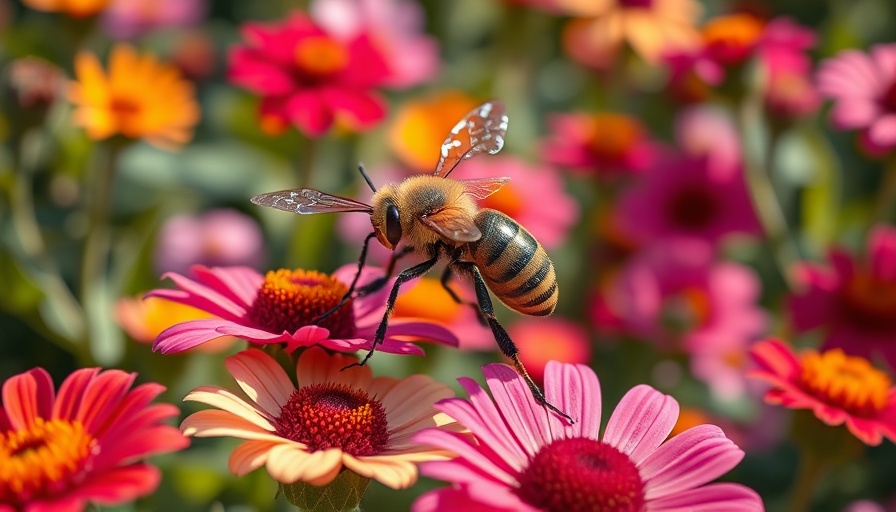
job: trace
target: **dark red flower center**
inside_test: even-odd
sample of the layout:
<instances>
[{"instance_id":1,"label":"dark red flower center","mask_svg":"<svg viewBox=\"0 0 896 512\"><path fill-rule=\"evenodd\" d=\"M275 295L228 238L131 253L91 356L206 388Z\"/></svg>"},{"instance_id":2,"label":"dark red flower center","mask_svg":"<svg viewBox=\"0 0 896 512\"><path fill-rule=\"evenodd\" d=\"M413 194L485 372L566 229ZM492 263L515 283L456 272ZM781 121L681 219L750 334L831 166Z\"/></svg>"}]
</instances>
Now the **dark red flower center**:
<instances>
[{"instance_id":1,"label":"dark red flower center","mask_svg":"<svg viewBox=\"0 0 896 512\"><path fill-rule=\"evenodd\" d=\"M840 296L841 309L844 313L845 319L854 325L859 326L864 330L892 332L896 335L896 282L883 280L868 273L857 273L844 289Z\"/></svg>"},{"instance_id":2,"label":"dark red flower center","mask_svg":"<svg viewBox=\"0 0 896 512\"><path fill-rule=\"evenodd\" d=\"M522 501L536 508L550 512L580 511L585 512L639 512L645 504L643 484L639 472L629 457L608 444L585 438L574 438L555 441L541 449L518 478L519 486L516 493Z\"/></svg>"},{"instance_id":3,"label":"dark red flower center","mask_svg":"<svg viewBox=\"0 0 896 512\"><path fill-rule=\"evenodd\" d=\"M281 436L306 445L310 451L315 451L336 448L354 456L367 456L382 453L387 447L389 440L387 417L382 404L364 391L336 383L325 383L302 387L294 392L281 410L275 424L277 434Z\"/></svg>"},{"instance_id":4,"label":"dark red flower center","mask_svg":"<svg viewBox=\"0 0 896 512\"><path fill-rule=\"evenodd\" d=\"M623 7L630 8L651 8L653 5L653 0L619 0L619 5Z\"/></svg>"},{"instance_id":5,"label":"dark red flower center","mask_svg":"<svg viewBox=\"0 0 896 512\"><path fill-rule=\"evenodd\" d=\"M643 138L643 131L640 125L633 119L624 115L608 113L602 113L591 117L586 125L588 143L591 150L597 157L615 164L619 164Z\"/></svg>"},{"instance_id":6,"label":"dark red flower center","mask_svg":"<svg viewBox=\"0 0 896 512\"><path fill-rule=\"evenodd\" d=\"M329 275L314 271L278 269L267 273L263 284L248 313L249 317L255 324L268 331L278 334L284 332L293 333L303 326L316 325L329 329L331 338L349 338L355 335L355 322L351 298L331 315L324 319L318 321L319 317L337 305L348 289L346 285Z\"/></svg>"},{"instance_id":7,"label":"dark red flower center","mask_svg":"<svg viewBox=\"0 0 896 512\"><path fill-rule=\"evenodd\" d=\"M894 80L884 94L881 99L881 103L884 109L888 112L892 113L896 112L896 80Z\"/></svg>"},{"instance_id":8,"label":"dark red flower center","mask_svg":"<svg viewBox=\"0 0 896 512\"><path fill-rule=\"evenodd\" d=\"M696 185L682 187L674 191L667 201L666 206L666 213L674 224L686 230L700 230L711 224L720 210L718 199L707 187Z\"/></svg>"}]
</instances>

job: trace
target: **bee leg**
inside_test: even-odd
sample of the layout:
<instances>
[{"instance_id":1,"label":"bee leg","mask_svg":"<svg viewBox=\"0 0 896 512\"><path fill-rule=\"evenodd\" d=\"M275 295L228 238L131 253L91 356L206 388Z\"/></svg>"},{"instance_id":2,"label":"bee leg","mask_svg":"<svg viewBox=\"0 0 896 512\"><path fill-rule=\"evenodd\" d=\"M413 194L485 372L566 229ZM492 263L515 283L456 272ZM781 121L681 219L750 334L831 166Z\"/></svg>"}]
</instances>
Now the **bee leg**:
<instances>
[{"instance_id":1,"label":"bee leg","mask_svg":"<svg viewBox=\"0 0 896 512\"><path fill-rule=\"evenodd\" d=\"M366 257L370 240L375 237L375 232L371 232L366 237L363 243L361 252L359 258L357 271L347 291L336 305L329 310L318 317L313 321L316 323L328 317L343 306L353 294L366 261Z\"/></svg>"},{"instance_id":2,"label":"bee leg","mask_svg":"<svg viewBox=\"0 0 896 512\"><path fill-rule=\"evenodd\" d=\"M354 363L341 369L343 370L355 366L364 366L372 356L376 349L377 345L382 344L385 338L387 328L389 319L394 309L400 286L407 281L420 277L431 269L439 260L438 254L432 258L412 267L406 269L399 273L389 295L386 305L386 310L382 319L378 327L370 350L366 356L358 363Z\"/></svg>"},{"instance_id":3,"label":"bee leg","mask_svg":"<svg viewBox=\"0 0 896 512\"><path fill-rule=\"evenodd\" d=\"M472 307L476 312L479 323L484 326L488 326L488 320L477 303L463 300L449 285L449 281L452 275L452 270L451 265L447 265L442 275L440 281L442 286L456 303Z\"/></svg>"},{"instance_id":4,"label":"bee leg","mask_svg":"<svg viewBox=\"0 0 896 512\"><path fill-rule=\"evenodd\" d=\"M528 373L519 357L519 350L506 331L496 319L487 286L477 267L471 262L454 261L452 265L468 273L472 276L480 309L485 316L502 353L511 360L517 372L523 377L536 401L567 420L572 424L575 420L552 404L548 402L542 391Z\"/></svg>"}]
</instances>

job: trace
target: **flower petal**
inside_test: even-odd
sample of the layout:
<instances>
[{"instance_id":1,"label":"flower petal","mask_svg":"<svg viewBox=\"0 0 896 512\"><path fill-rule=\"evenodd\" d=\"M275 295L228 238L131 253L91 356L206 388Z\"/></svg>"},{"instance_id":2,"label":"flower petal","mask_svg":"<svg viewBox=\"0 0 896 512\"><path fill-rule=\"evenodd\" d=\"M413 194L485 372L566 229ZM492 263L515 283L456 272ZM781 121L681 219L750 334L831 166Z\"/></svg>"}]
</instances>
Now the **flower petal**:
<instances>
[{"instance_id":1,"label":"flower petal","mask_svg":"<svg viewBox=\"0 0 896 512\"><path fill-rule=\"evenodd\" d=\"M598 440L601 420L601 388L595 372L585 365L578 364L574 365L560 363L552 360L547 363L545 371L545 388L546 398L554 405L574 418L575 423L571 425L564 419L551 414L552 432L561 432L563 436L570 438L581 437Z\"/></svg>"},{"instance_id":2,"label":"flower petal","mask_svg":"<svg viewBox=\"0 0 896 512\"><path fill-rule=\"evenodd\" d=\"M273 416L248 404L235 394L225 389L212 386L202 386L192 391L185 396L183 400L201 402L231 413L249 421L263 429L270 431L274 431Z\"/></svg>"},{"instance_id":3,"label":"flower petal","mask_svg":"<svg viewBox=\"0 0 896 512\"><path fill-rule=\"evenodd\" d=\"M173 325L161 332L153 343L153 350L166 354L179 353L228 334L228 327L240 327L226 320L218 319L202 319L200 320L193 320Z\"/></svg>"},{"instance_id":4,"label":"flower petal","mask_svg":"<svg viewBox=\"0 0 896 512\"><path fill-rule=\"evenodd\" d=\"M280 443L262 440L249 440L241 444L232 452L228 462L228 467L232 473L238 476L243 476L266 464L268 452Z\"/></svg>"},{"instance_id":5,"label":"flower petal","mask_svg":"<svg viewBox=\"0 0 896 512\"><path fill-rule=\"evenodd\" d=\"M760 512L765 510L761 499L756 492L742 485L731 483L716 483L677 493L649 502L649 511L654 512Z\"/></svg>"},{"instance_id":6,"label":"flower petal","mask_svg":"<svg viewBox=\"0 0 896 512\"><path fill-rule=\"evenodd\" d=\"M679 406L675 399L658 391L647 385L640 385L633 388L623 397L610 417L604 434L603 441L628 455L637 466L658 447L670 433L678 418Z\"/></svg>"},{"instance_id":7,"label":"flower petal","mask_svg":"<svg viewBox=\"0 0 896 512\"><path fill-rule=\"evenodd\" d=\"M535 401L528 387L523 379L514 369L507 365L494 363L487 365L483 368L483 373L498 409L513 434L530 457L535 455L541 448L554 440L549 426L548 417L553 414Z\"/></svg>"},{"instance_id":8,"label":"flower petal","mask_svg":"<svg viewBox=\"0 0 896 512\"><path fill-rule=\"evenodd\" d=\"M257 426L245 419L225 411L209 409L196 412L185 418L180 427L184 435L199 437L232 437L251 440L260 440L281 443L293 444L303 447L302 443L296 443L272 433Z\"/></svg>"},{"instance_id":9,"label":"flower petal","mask_svg":"<svg viewBox=\"0 0 896 512\"><path fill-rule=\"evenodd\" d=\"M356 458L348 454L343 454L342 461L347 468L364 477L371 478L393 489L404 489L416 483L418 476L417 466L409 461L403 460L400 456L392 457L373 456Z\"/></svg>"},{"instance_id":10,"label":"flower petal","mask_svg":"<svg viewBox=\"0 0 896 512\"><path fill-rule=\"evenodd\" d=\"M279 417L282 408L296 390L289 377L280 365L269 355L258 349L249 349L229 357L225 361L225 366L248 397L261 407L263 411L273 418Z\"/></svg>"},{"instance_id":11,"label":"flower petal","mask_svg":"<svg viewBox=\"0 0 896 512\"><path fill-rule=\"evenodd\" d=\"M15 430L25 429L37 418L50 418L53 410L55 390L52 379L47 371L38 367L10 378L5 381L2 388L2 403L11 427ZM85 370L89 372L94 370Z\"/></svg>"}]
</instances>

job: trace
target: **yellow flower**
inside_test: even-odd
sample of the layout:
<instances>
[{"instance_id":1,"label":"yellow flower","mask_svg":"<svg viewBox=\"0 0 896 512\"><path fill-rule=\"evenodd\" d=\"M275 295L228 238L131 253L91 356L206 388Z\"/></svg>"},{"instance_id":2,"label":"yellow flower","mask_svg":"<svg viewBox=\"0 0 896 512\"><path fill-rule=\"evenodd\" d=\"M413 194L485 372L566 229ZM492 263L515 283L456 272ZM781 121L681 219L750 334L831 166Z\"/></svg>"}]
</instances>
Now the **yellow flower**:
<instances>
[{"instance_id":1,"label":"yellow flower","mask_svg":"<svg viewBox=\"0 0 896 512\"><path fill-rule=\"evenodd\" d=\"M74 123L85 128L90 139L99 140L118 135L133 139L146 139L150 144L167 149L175 149L190 140L200 115L192 84L182 78L178 70L159 61L150 54L139 55L130 45L116 45L111 52L108 75L95 55L83 52L77 55L75 65L77 81L72 84L70 99L76 105Z\"/></svg>"},{"instance_id":2,"label":"yellow flower","mask_svg":"<svg viewBox=\"0 0 896 512\"><path fill-rule=\"evenodd\" d=\"M423 172L434 170L439 158L439 149L454 124L480 102L465 94L454 91L444 91L421 100L407 102L398 113L389 131L389 145L402 162L415 170Z\"/></svg>"},{"instance_id":3,"label":"yellow flower","mask_svg":"<svg viewBox=\"0 0 896 512\"><path fill-rule=\"evenodd\" d=\"M105 9L110 0L23 0L24 5L36 10L51 12L61 12L73 17L80 18L91 16Z\"/></svg>"}]
</instances>

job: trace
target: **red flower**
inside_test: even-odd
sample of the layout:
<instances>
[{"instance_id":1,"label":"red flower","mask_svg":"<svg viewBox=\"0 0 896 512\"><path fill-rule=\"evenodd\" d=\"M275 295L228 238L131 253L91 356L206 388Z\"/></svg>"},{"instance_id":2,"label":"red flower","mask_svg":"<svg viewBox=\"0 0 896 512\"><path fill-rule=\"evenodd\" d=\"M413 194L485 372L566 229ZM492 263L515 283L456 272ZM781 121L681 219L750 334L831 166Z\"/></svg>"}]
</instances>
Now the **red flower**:
<instances>
[{"instance_id":1,"label":"red flower","mask_svg":"<svg viewBox=\"0 0 896 512\"><path fill-rule=\"evenodd\" d=\"M235 47L230 55L229 77L232 82L262 96L261 106L262 128L274 132L283 131L290 123L310 136L321 136L337 121L354 130L363 130L371 127L386 116L385 102L374 89L389 80L390 72L387 62L367 33L359 33L344 40L327 32L302 12L294 14L281 24L265 25L257 23L248 23L243 26L243 36L247 44Z\"/></svg>"}]
</instances>

